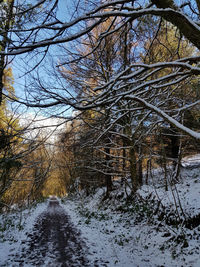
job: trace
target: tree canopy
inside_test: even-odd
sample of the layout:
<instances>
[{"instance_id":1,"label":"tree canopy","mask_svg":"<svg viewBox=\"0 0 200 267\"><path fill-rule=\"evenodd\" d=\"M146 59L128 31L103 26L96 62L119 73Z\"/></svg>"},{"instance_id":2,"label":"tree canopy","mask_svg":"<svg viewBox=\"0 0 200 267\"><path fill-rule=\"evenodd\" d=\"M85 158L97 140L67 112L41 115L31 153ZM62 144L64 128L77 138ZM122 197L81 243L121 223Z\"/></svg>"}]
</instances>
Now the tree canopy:
<instances>
[{"instance_id":1,"label":"tree canopy","mask_svg":"<svg viewBox=\"0 0 200 267\"><path fill-rule=\"evenodd\" d=\"M35 66L29 64L28 74L33 69L38 68L50 50L54 52L58 48L70 51L68 58L60 64L58 57L53 63L55 67L59 65L65 67L70 64L75 63L81 65L83 60L89 58L91 54L101 47L102 54L104 50L104 40L114 40L114 35L126 26L132 37L130 44L132 59L123 71L119 71L117 63L109 76L109 80L102 82L94 87L95 96L87 97L76 97L77 94L72 92L70 85L62 81L54 87L42 80L35 82L35 86L30 89L26 101L20 100L28 106L44 108L69 105L79 110L85 110L100 106L108 106L122 99L137 102L139 106L159 115L164 120L197 139L200 139L200 134L184 125L179 120L177 114L187 109L199 106L199 99L186 101L171 112L164 106L160 107L158 101L152 101L152 93L179 83L193 79L197 79L200 72L199 63L200 57L198 51L200 47L199 8L199 1L188 2L168 0L160 1L130 1L126 0L116 1L99 1L83 2L80 9L80 0L76 4L76 9L71 17L63 15L60 9L66 4L62 1L48 1L43 0L24 5L13 2L13 10L14 22L7 27L3 27L1 34L3 38L10 37L1 53L1 57L28 54L28 61L33 55L38 56L38 61ZM179 41L186 40L195 52L189 55L182 54L177 57L167 57L164 61L157 57L154 62L142 62L138 56L139 52L144 51L145 32L140 31L141 22L148 27L148 21L147 17L156 18L158 22L154 27L152 39L148 41L154 43L154 39L161 26L160 20L169 22L165 30L170 31L170 25L174 25L174 34ZM84 40L95 37L95 45L88 53L84 54L77 50L73 50L73 45L77 46ZM96 29L101 29L101 33L95 36ZM11 20L10 13L6 17ZM83 78L80 84L85 84Z\"/></svg>"}]
</instances>

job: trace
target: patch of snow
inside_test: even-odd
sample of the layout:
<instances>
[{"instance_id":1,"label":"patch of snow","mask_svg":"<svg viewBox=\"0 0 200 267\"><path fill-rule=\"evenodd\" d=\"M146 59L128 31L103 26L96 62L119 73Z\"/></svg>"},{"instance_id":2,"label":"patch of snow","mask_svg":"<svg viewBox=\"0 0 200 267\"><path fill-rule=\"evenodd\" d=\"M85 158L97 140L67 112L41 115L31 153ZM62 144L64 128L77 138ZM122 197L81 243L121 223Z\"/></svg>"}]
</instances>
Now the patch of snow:
<instances>
[{"instance_id":1,"label":"patch of snow","mask_svg":"<svg viewBox=\"0 0 200 267\"><path fill-rule=\"evenodd\" d=\"M7 229L3 231L3 228L0 232L0 266L10 266L6 264L8 263L11 256L16 254L19 250L20 246L24 241L27 237L27 232L28 234L31 230L38 215L43 212L46 207L46 203L41 203L34 207L34 206L29 209L26 209L23 211L14 212L6 214L1 214L0 217L0 221L2 225L7 224L5 225ZM8 227L8 224L10 224L10 227Z\"/></svg>"},{"instance_id":2,"label":"patch of snow","mask_svg":"<svg viewBox=\"0 0 200 267\"><path fill-rule=\"evenodd\" d=\"M200 246L200 226L189 229L180 224L178 227L166 224L164 220L159 220L156 214L149 214L153 221L146 219L148 212L144 204L143 210L139 210L140 214L139 221L137 215L137 203L127 203L125 189L116 180L115 185L115 189L111 194L111 198L102 202L105 192L105 188L99 188L93 196L85 197L84 196L73 198L68 197L61 201L61 205L66 211L74 225L81 231L82 237L89 249L89 253L88 258L92 266L96 265L100 267L106 266L113 267L155 267L162 266L179 267L183 266L196 267L200 266L199 248ZM181 180L175 185L169 186L169 190L165 191L163 183L156 187L151 183L144 185L141 189L137 191L138 196L150 202L152 199L161 202L163 206L167 207L172 211L181 210L178 200L179 197L182 209L187 217L189 217L200 214L200 167L192 167L193 162L198 163L200 159L198 155L182 159L190 168L181 168ZM6 215L0 215L0 222L9 220L16 226L0 232L1 237L0 248L0 266L9 266L9 259L19 251L20 245L27 237L27 233L30 233L35 221L39 214L43 212L47 205L45 202L29 210L25 210L20 213L13 213ZM160 168L154 171L155 182L160 182L162 176ZM50 254L46 261L47 265L51 265ZM19 221L23 228L20 232L17 226ZM177 202L177 208L173 199L175 194ZM128 207L129 210L122 209ZM183 238L180 243L179 238Z\"/></svg>"},{"instance_id":3,"label":"patch of snow","mask_svg":"<svg viewBox=\"0 0 200 267\"><path fill-rule=\"evenodd\" d=\"M90 250L89 260L94 263L97 259L106 264L110 267L130 267L134 266L145 267L167 266L174 267L183 266L200 267L200 261L199 252L200 242L199 236L200 230L200 226L191 230L181 225L177 228L158 220L155 215L154 223L150 223L146 220L136 221L134 212L124 212L115 209L125 202L123 198L117 200L112 198L101 205L103 196L105 192L104 188L100 188L94 196L80 199L76 198L76 200L67 198L62 205L70 216L72 221L81 232L84 239ZM151 184L145 185L137 192L141 197L146 198L150 196L155 199L160 200L165 207L169 207L172 211L176 212L176 208L173 198L174 193L176 198L179 196L182 208L187 216L193 216L200 213L200 168L196 168L192 169L182 168L181 173L181 181L176 186L172 186L169 191L165 191L163 186L156 188ZM191 166L193 161L199 162L200 159L198 155L192 157L184 158L184 162ZM187 242L185 246L177 240L182 237L187 238ZM160 169L154 172L155 178L160 179ZM113 194L124 194L123 189L118 186L118 193Z\"/></svg>"},{"instance_id":4,"label":"patch of snow","mask_svg":"<svg viewBox=\"0 0 200 267\"><path fill-rule=\"evenodd\" d=\"M200 166L200 154L196 154L196 155L184 157L182 160L182 163L181 163L183 167L187 167Z\"/></svg>"}]
</instances>

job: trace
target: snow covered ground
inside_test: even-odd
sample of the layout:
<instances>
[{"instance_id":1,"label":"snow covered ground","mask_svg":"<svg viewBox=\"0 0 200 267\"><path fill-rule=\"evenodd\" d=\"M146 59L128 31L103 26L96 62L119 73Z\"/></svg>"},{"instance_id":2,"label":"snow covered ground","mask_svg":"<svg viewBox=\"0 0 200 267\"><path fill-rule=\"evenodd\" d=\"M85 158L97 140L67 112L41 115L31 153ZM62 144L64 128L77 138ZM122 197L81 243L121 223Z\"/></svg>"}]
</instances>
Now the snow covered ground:
<instances>
[{"instance_id":1,"label":"snow covered ground","mask_svg":"<svg viewBox=\"0 0 200 267\"><path fill-rule=\"evenodd\" d=\"M28 209L26 209L22 211L14 211L8 214L0 215L0 265L1 267L5 266L9 266L10 267L11 266L5 262L8 262L10 258L18 252L22 243L27 239L27 234L30 233L36 220L37 220L38 215L43 212L46 207L47 203L43 202L45 203L41 203L36 206L35 205Z\"/></svg>"},{"instance_id":2,"label":"snow covered ground","mask_svg":"<svg viewBox=\"0 0 200 267\"><path fill-rule=\"evenodd\" d=\"M163 186L155 187L151 185L145 185L137 192L139 197L146 201L143 205L135 203L130 203L127 209L127 203L125 203L125 193L119 184L112 193L112 198L102 202L105 192L104 188L98 190L94 196L75 200L66 199L63 205L75 224L81 231L90 249L92 258L98 255L98 258L106 260L108 267L135 267L174 266L179 267L183 266L192 267L200 267L200 226L189 229L183 225L176 226L172 226L165 223L165 217L159 219L160 213L151 214L156 210L152 208L144 204L150 202L154 205L160 202L165 207L168 214L172 213L179 214L180 218L184 218L181 211L184 211L185 216L190 217L200 214L200 167L197 167L200 161L200 154L196 156L184 159L184 167L190 167L181 169L181 179L179 183L165 191Z\"/></svg>"},{"instance_id":3,"label":"snow covered ground","mask_svg":"<svg viewBox=\"0 0 200 267\"><path fill-rule=\"evenodd\" d=\"M199 248L200 246L200 227L190 230L180 226L178 228L166 225L154 218L154 223L150 223L146 220L137 221L133 210L126 212L117 211L116 208L119 204L117 199L115 209L111 206L107 208L100 207L94 204L93 200L84 199L82 203L68 200L63 205L75 224L81 231L90 249L92 260L97 254L99 258L107 261L107 266L112 267L116 266L121 267L130 267L137 266L141 267L166 266L174 266L179 267L183 266L200 267L200 262ZM195 199L191 193L191 202L188 198L185 205L189 210ZM165 195L160 191L163 202L167 203L169 201L168 196L169 193ZM147 192L147 185L140 191L145 195ZM100 189L95 196L96 203L100 196ZM198 198L194 206L200 207L200 201ZM183 242L185 238L187 241L186 246ZM200 192L200 184L198 184L198 189ZM193 189L193 185L191 185L191 190ZM143 215L146 216L145 210ZM184 196L184 192L180 194Z\"/></svg>"},{"instance_id":4,"label":"snow covered ground","mask_svg":"<svg viewBox=\"0 0 200 267\"><path fill-rule=\"evenodd\" d=\"M93 196L86 196L61 199L61 204L70 216L72 221L81 232L84 239L89 249L90 255L87 257L93 262L97 260L103 264L96 266L119 267L155 267L162 266L179 267L183 266L192 267L200 267L200 224L190 230L184 223L173 226L165 222L179 213L180 219L184 219L184 213L187 218L200 214L200 167L198 167L199 158L196 156L191 159L185 159L185 168L182 168L180 182L167 191L165 191L163 186L159 185L155 188L152 184L143 186L137 193L137 199L143 201L130 200L127 204L126 199L126 192L119 183L115 183L115 189L112 193L110 199L102 201L105 192L105 188L98 189ZM16 254L19 249L21 242L27 238L26 234L30 232L38 216L46 207L48 203L41 203L29 210L25 210L21 213L14 213L6 216L0 215L0 266L10 266L5 264L12 255ZM160 208L161 212L156 211ZM165 212L162 212L165 206Z\"/></svg>"}]
</instances>

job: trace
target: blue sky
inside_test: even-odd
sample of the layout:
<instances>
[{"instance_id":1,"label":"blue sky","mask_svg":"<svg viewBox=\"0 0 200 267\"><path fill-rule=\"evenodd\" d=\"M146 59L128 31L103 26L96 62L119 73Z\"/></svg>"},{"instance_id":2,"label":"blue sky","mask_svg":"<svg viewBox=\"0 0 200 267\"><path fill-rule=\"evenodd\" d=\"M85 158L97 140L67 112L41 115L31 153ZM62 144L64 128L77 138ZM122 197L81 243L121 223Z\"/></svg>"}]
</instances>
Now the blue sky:
<instances>
[{"instance_id":1,"label":"blue sky","mask_svg":"<svg viewBox=\"0 0 200 267\"><path fill-rule=\"evenodd\" d=\"M36 57L34 58L33 58L29 55L24 55L20 56L17 56L13 61L11 65L12 66L15 80L15 88L17 96L24 98L26 97L24 91L25 85L28 81L27 75L24 75L28 66L26 62L23 61L26 61L28 57L29 59L29 67L33 66L38 62ZM77 2L73 1L67 0L62 0L60 1L59 2L59 6L58 15L59 19L63 21L64 22L69 21L71 17L71 13L73 9L73 5ZM46 61L42 63L47 65L43 68L41 67L36 69L35 74L39 69L40 74L43 78L44 79L49 79L47 75L44 70L44 69L48 69L50 65L50 63ZM55 62L58 61L59 56L58 55L58 50L53 47L49 50L51 51L51 55L54 55ZM180 0L176 0L176 2L180 4L184 1ZM194 0L190 1L194 4ZM81 4L79 7L81 12ZM32 110L33 112L33 109L29 109ZM86 0L85 3L87 2ZM44 111L43 114L44 116Z\"/></svg>"}]
</instances>

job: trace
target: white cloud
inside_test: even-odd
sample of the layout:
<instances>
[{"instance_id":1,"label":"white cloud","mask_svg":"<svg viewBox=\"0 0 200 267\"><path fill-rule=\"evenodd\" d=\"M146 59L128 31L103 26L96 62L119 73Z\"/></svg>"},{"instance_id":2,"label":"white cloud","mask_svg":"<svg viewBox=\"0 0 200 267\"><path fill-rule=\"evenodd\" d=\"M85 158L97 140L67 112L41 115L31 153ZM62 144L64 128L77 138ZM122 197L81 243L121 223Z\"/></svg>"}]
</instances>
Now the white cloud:
<instances>
[{"instance_id":1,"label":"white cloud","mask_svg":"<svg viewBox=\"0 0 200 267\"><path fill-rule=\"evenodd\" d=\"M47 142L53 143L56 139L57 138L59 133L62 132L65 127L65 121L67 120L56 118L48 118L42 115L37 115L33 113L24 113L20 118L20 123L22 127L26 128L26 133L25 135L27 139L33 139L38 137L46 139Z\"/></svg>"}]
</instances>

